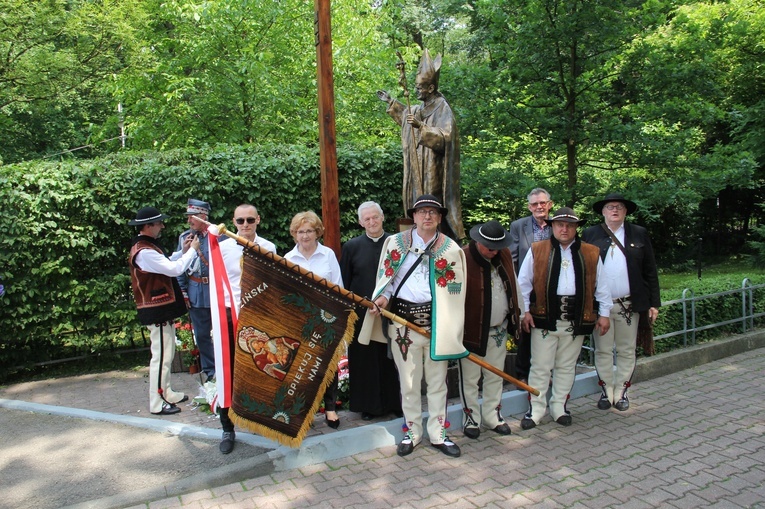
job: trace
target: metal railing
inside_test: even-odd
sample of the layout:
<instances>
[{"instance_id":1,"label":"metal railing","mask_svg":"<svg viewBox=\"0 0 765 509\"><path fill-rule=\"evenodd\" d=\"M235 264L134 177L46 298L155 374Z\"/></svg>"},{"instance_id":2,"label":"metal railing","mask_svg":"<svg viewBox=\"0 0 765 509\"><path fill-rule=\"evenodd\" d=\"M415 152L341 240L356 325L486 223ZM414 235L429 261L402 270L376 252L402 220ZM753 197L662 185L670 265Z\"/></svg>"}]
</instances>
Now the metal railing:
<instances>
[{"instance_id":1,"label":"metal railing","mask_svg":"<svg viewBox=\"0 0 765 509\"><path fill-rule=\"evenodd\" d=\"M733 324L741 323L741 333L745 333L754 328L754 319L765 316L765 312L754 313L754 290L765 288L765 284L752 285L750 279L746 278L742 282L741 288L717 293L695 296L691 289L684 289L680 299L662 302L662 308L672 305L678 304L682 305L683 329L655 336L653 341L683 335L683 346L696 345L696 333L702 331ZM704 325L697 325L696 303L703 300L741 293L741 313L739 317Z\"/></svg>"},{"instance_id":2,"label":"metal railing","mask_svg":"<svg viewBox=\"0 0 765 509\"><path fill-rule=\"evenodd\" d=\"M754 313L754 291L765 288L765 284L752 285L748 277L742 281L741 288L717 293L695 296L693 290L687 288L683 290L681 298L664 302L660 306L664 308L674 305L682 305L683 329L663 334L654 336L654 341L683 335L683 347L696 345L696 333L707 330L728 325L741 323L741 334L754 329L754 319L765 316L765 312ZM697 325L697 319L696 308L699 301L726 296L726 295L741 294L741 314L735 318L704 325ZM580 366L594 366L594 344L591 336L586 339L580 359Z\"/></svg>"}]
</instances>

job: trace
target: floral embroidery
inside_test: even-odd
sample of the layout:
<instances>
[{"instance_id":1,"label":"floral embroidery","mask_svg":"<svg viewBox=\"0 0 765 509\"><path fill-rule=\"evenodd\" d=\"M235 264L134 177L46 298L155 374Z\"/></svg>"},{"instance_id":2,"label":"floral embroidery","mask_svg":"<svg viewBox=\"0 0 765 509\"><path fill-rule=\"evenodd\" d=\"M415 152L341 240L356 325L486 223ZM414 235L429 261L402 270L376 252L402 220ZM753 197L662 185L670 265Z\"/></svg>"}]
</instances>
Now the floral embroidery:
<instances>
[{"instance_id":1,"label":"floral embroidery","mask_svg":"<svg viewBox=\"0 0 765 509\"><path fill-rule=\"evenodd\" d=\"M435 261L436 282L439 287L446 287L448 283L455 279L455 273L452 269L456 264L456 262L449 263L445 258L441 258Z\"/></svg>"},{"instance_id":2,"label":"floral embroidery","mask_svg":"<svg viewBox=\"0 0 765 509\"><path fill-rule=\"evenodd\" d=\"M385 277L392 277L398 269L401 262L401 253L395 249L388 252L384 261L384 273Z\"/></svg>"}]
</instances>

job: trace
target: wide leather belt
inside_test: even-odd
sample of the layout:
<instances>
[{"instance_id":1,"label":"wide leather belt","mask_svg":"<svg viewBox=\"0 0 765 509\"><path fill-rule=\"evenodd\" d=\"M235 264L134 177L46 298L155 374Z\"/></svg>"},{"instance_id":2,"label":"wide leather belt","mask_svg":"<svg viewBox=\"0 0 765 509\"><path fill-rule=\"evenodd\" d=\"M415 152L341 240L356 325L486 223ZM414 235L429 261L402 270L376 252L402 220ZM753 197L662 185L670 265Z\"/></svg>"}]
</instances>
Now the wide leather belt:
<instances>
[{"instance_id":1,"label":"wide leather belt","mask_svg":"<svg viewBox=\"0 0 765 509\"><path fill-rule=\"evenodd\" d=\"M555 308L556 319L561 320L574 320L576 297L574 296L563 296L559 295L556 300L557 304Z\"/></svg>"},{"instance_id":2,"label":"wide leather belt","mask_svg":"<svg viewBox=\"0 0 765 509\"><path fill-rule=\"evenodd\" d=\"M188 279L197 283L205 284L209 284L209 278L207 277L198 277L190 275L188 275Z\"/></svg>"},{"instance_id":3,"label":"wide leather belt","mask_svg":"<svg viewBox=\"0 0 765 509\"><path fill-rule=\"evenodd\" d=\"M427 327L431 325L431 316L432 308L430 302L424 303L413 303L396 297L392 306L392 310L395 314L420 327Z\"/></svg>"}]
</instances>

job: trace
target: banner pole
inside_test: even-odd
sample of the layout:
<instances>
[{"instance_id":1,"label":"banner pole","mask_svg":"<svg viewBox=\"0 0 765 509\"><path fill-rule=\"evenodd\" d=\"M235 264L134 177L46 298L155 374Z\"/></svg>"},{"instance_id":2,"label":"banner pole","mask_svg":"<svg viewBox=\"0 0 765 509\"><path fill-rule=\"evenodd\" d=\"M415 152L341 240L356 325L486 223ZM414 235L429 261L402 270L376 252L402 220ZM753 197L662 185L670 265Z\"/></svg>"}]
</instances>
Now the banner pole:
<instances>
[{"instance_id":1,"label":"banner pole","mask_svg":"<svg viewBox=\"0 0 765 509\"><path fill-rule=\"evenodd\" d=\"M228 230L224 224L215 225L194 215L199 221L207 224L209 232L216 235L225 234L240 244L258 252L262 255L272 259L288 268L312 279L337 292L359 304L369 309L378 309L383 316L412 330L426 337L430 337L430 331L418 326L387 310L377 307L375 303L350 291L330 283L306 269L285 259L277 254L265 250L256 244ZM538 396L540 391L511 376L481 359L471 352L466 358L521 389Z\"/></svg>"}]
</instances>

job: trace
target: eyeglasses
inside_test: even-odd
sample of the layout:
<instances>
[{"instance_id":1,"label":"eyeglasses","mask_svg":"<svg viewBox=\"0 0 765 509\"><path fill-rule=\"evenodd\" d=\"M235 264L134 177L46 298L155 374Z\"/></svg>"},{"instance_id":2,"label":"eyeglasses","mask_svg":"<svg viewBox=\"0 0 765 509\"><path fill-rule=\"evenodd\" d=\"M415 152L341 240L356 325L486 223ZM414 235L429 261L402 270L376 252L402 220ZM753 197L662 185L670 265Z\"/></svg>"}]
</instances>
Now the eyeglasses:
<instances>
[{"instance_id":1,"label":"eyeglasses","mask_svg":"<svg viewBox=\"0 0 765 509\"><path fill-rule=\"evenodd\" d=\"M415 212L423 216L435 216L441 213L437 210L433 209L420 209Z\"/></svg>"},{"instance_id":2,"label":"eyeglasses","mask_svg":"<svg viewBox=\"0 0 765 509\"><path fill-rule=\"evenodd\" d=\"M245 220L248 224L253 224L257 221L257 217L248 217L246 218L236 218L235 220L236 224L241 225L245 224Z\"/></svg>"},{"instance_id":3,"label":"eyeglasses","mask_svg":"<svg viewBox=\"0 0 765 509\"><path fill-rule=\"evenodd\" d=\"M535 208L539 207L540 206L544 207L550 203L550 201L536 201L538 202L529 203L529 206Z\"/></svg>"},{"instance_id":4,"label":"eyeglasses","mask_svg":"<svg viewBox=\"0 0 765 509\"><path fill-rule=\"evenodd\" d=\"M299 235L308 235L313 233L317 230L313 229L309 229L307 230L300 230L296 231L296 234Z\"/></svg>"},{"instance_id":5,"label":"eyeglasses","mask_svg":"<svg viewBox=\"0 0 765 509\"><path fill-rule=\"evenodd\" d=\"M624 205L620 204L615 204L617 205L606 205L605 208L610 211L618 211L622 210L626 208Z\"/></svg>"}]
</instances>

